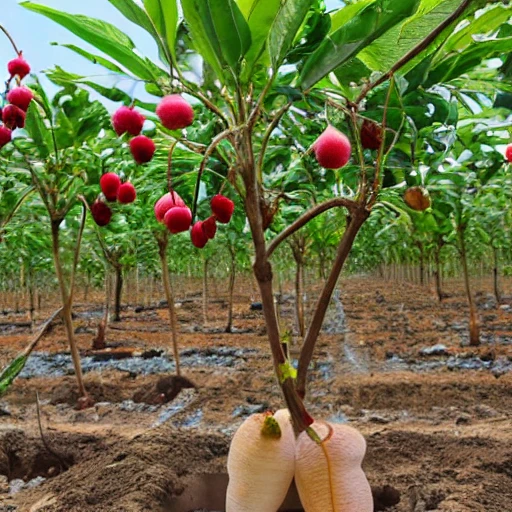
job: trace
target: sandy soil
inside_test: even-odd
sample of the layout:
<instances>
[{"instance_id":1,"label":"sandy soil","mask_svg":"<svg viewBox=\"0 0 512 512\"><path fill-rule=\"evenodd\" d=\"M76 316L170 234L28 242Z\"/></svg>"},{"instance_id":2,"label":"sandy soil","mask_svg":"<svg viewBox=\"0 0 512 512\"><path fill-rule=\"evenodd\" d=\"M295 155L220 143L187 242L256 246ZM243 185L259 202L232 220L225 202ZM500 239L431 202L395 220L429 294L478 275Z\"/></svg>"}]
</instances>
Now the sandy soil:
<instances>
[{"instance_id":1,"label":"sandy soil","mask_svg":"<svg viewBox=\"0 0 512 512\"><path fill-rule=\"evenodd\" d=\"M67 350L63 327L57 323L34 354L30 378L19 378L0 404L0 511L148 511L169 510L169 499L181 493L191 474L224 472L230 436L243 419L252 412L280 408L283 403L272 373L261 311L251 310L249 294L236 297L234 334L225 334L226 304L222 299L210 302L207 326L203 326L200 296L182 301L179 310L184 380L175 380L166 357L151 358L152 351L171 348L165 307L141 311L126 307L122 321L111 326L107 342L119 352L129 348L146 356L125 359L122 368L108 360L86 374L86 384L97 405L87 410L76 410L76 388L68 367L59 360ZM478 302L482 325L482 346L468 347L466 308L460 283L449 283L449 297L439 305L428 287L355 277L342 282L340 299L332 304L318 348L309 390L308 407L313 415L335 421L348 421L366 436L368 447L365 467L372 486L393 485L401 494L401 503L385 510L399 512L447 511L456 512L512 512L512 300L507 298L499 308L484 289L478 291ZM0 327L0 361L2 365L27 343L30 334L25 315L6 312ZM96 361L91 345L101 313L100 302L76 306L76 332L85 361ZM283 327L293 327L293 296L284 294L280 308ZM44 443L38 430L35 391L40 396ZM50 304L39 315L41 319L52 313Z\"/></svg>"}]
</instances>

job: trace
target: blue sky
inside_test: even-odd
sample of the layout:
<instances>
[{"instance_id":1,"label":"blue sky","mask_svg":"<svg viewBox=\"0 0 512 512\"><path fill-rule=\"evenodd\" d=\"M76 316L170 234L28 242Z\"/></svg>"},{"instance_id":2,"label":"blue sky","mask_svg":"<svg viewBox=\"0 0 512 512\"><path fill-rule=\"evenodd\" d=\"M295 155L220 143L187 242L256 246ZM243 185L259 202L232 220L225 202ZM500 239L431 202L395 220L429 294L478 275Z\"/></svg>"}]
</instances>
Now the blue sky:
<instances>
[{"instance_id":1,"label":"blue sky","mask_svg":"<svg viewBox=\"0 0 512 512\"><path fill-rule=\"evenodd\" d=\"M79 45L86 49L94 50L68 31L45 17L27 10L20 6L18 0L1 0L2 8L0 12L0 22L11 34L19 48L24 52L24 56L30 64L33 72L37 73L46 87L52 91L56 90L44 76L43 71L52 67L56 64L70 72L82 75L91 76L106 75L106 72L65 48L50 45L51 42L72 43ZM127 20L106 0L88 0L84 1L58 0L40 0L37 2L60 10L100 18L113 24L131 37L140 53L157 60L157 53L153 39L141 29ZM0 32L0 51L1 61L6 62L15 56L14 51L7 38ZM339 6L344 2L339 0L326 0L329 10ZM116 85L130 93L135 84L121 83ZM141 98L144 96L142 84L135 88L136 95Z\"/></svg>"}]
</instances>

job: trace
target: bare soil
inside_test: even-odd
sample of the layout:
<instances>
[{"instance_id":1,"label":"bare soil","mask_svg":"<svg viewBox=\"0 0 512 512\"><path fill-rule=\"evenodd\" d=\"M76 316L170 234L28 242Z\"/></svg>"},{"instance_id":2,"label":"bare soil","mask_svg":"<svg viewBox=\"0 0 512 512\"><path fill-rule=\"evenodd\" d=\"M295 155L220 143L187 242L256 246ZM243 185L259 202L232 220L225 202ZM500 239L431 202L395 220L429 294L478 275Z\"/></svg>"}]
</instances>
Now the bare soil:
<instances>
[{"instance_id":1,"label":"bare soil","mask_svg":"<svg viewBox=\"0 0 512 512\"><path fill-rule=\"evenodd\" d=\"M86 386L97 404L88 410L76 410L76 385L65 360L67 349L63 326L57 323L40 344L28 376L18 379L0 404L0 511L124 511L128 512L169 510L169 500L183 491L190 474L224 472L230 437L242 420L253 412L281 408L283 403L273 375L261 310L251 310L251 294L241 292L236 298L233 334L223 333L228 310L221 294L209 304L207 326L202 325L202 297L192 294L178 307L184 378L176 379L166 357L159 357L160 351L172 353L165 306L141 310L131 306L124 308L122 321L111 325L107 339L111 352L96 353L90 349L101 317L101 294L75 308L76 335L87 367ZM462 286L457 282L447 283L448 298L439 305L429 287L358 277L342 281L340 301L332 304L317 351L308 397L308 408L315 417L350 422L366 436L368 447L365 468L372 486L391 485L401 493L401 503L385 510L393 512L512 512L512 299L506 297L500 308L489 295L490 283L481 282L476 291L482 325L482 346L468 347L467 312ZM26 315L6 312L0 324L0 362L2 366L25 345L31 334ZM283 327L293 327L293 296L282 294L280 310ZM39 392L45 446L38 430L35 391ZM41 321L53 311L51 303L37 315ZM14 494L12 485L22 479L26 485ZM314 304L314 289L306 306ZM297 353L297 345L291 344L292 355ZM243 282L237 289L250 289Z\"/></svg>"}]
</instances>

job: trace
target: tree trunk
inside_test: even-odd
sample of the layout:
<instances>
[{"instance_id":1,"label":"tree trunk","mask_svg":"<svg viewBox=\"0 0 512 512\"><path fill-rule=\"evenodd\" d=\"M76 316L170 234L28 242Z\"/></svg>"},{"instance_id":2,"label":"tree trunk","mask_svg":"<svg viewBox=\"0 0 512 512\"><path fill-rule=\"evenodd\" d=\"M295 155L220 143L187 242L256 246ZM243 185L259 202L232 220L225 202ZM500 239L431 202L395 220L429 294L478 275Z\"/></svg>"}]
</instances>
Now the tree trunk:
<instances>
[{"instance_id":1,"label":"tree trunk","mask_svg":"<svg viewBox=\"0 0 512 512\"><path fill-rule=\"evenodd\" d=\"M167 259L168 237L167 231L162 238L157 238L159 249L159 254L162 271L162 278L164 290L168 306L170 327L172 336L172 344L177 376L181 376L180 357L178 346L178 327L175 308L175 299L171 283Z\"/></svg>"},{"instance_id":2,"label":"tree trunk","mask_svg":"<svg viewBox=\"0 0 512 512\"><path fill-rule=\"evenodd\" d=\"M63 308L62 313L67 335L76 376L79 393L85 404L87 398L87 394L83 380L80 357L74 334L74 329L72 317L72 299L69 295L65 281L59 253L60 246L59 241L59 228L62 221L52 221L52 244L54 264L60 291Z\"/></svg>"},{"instance_id":3,"label":"tree trunk","mask_svg":"<svg viewBox=\"0 0 512 512\"><path fill-rule=\"evenodd\" d=\"M467 260L466 246L465 244L464 229L459 228L459 238L464 280L470 313L469 325L470 343L471 346L480 346L480 329L476 307L472 294L470 283Z\"/></svg>"},{"instance_id":4,"label":"tree trunk","mask_svg":"<svg viewBox=\"0 0 512 512\"><path fill-rule=\"evenodd\" d=\"M123 279L122 266L118 264L115 268L115 295L114 312L114 316L113 320L118 323L121 319L120 314L121 310L121 306L123 283Z\"/></svg>"},{"instance_id":5,"label":"tree trunk","mask_svg":"<svg viewBox=\"0 0 512 512\"><path fill-rule=\"evenodd\" d=\"M296 267L295 272L295 311L297 330L299 335L303 340L305 332L304 317L303 290L303 245L301 240L291 241L293 255L295 260Z\"/></svg>"},{"instance_id":6,"label":"tree trunk","mask_svg":"<svg viewBox=\"0 0 512 512\"><path fill-rule=\"evenodd\" d=\"M435 264L436 268L435 271L435 275L436 291L439 302L442 302L443 298L442 285L442 269L441 265L440 256L441 246L437 246L435 252Z\"/></svg>"},{"instance_id":7,"label":"tree trunk","mask_svg":"<svg viewBox=\"0 0 512 512\"><path fill-rule=\"evenodd\" d=\"M425 285L425 270L424 257L424 253L423 244L419 244L420 256L420 285L423 286Z\"/></svg>"},{"instance_id":8,"label":"tree trunk","mask_svg":"<svg viewBox=\"0 0 512 512\"><path fill-rule=\"evenodd\" d=\"M107 264L105 272L105 297L104 314L102 319L98 326L97 335L93 340L93 350L101 350L106 348L106 335L108 327L110 310L111 296L111 276Z\"/></svg>"},{"instance_id":9,"label":"tree trunk","mask_svg":"<svg viewBox=\"0 0 512 512\"><path fill-rule=\"evenodd\" d=\"M236 275L236 267L235 252L233 247L230 244L228 247L230 254L230 260L231 264L230 269L229 283L228 294L228 318L227 325L225 331L227 333L232 333L233 309L233 298L234 290Z\"/></svg>"},{"instance_id":10,"label":"tree trunk","mask_svg":"<svg viewBox=\"0 0 512 512\"><path fill-rule=\"evenodd\" d=\"M205 257L203 263L203 293L202 292L203 298L203 327L206 327L208 322L208 267L209 259Z\"/></svg>"},{"instance_id":11,"label":"tree trunk","mask_svg":"<svg viewBox=\"0 0 512 512\"><path fill-rule=\"evenodd\" d=\"M494 293L498 307L501 302L501 294L499 282L499 261L498 252L497 248L493 246L493 260L494 264L493 271L494 283L493 281L494 287Z\"/></svg>"}]
</instances>

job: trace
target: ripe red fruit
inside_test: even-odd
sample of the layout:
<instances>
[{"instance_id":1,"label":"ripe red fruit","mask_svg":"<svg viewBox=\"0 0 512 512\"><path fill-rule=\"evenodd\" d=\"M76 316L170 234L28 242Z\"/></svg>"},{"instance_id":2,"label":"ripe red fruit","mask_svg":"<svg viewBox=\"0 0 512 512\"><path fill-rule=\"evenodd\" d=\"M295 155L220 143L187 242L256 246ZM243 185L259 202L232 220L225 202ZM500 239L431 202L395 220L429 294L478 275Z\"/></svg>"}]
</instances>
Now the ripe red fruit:
<instances>
[{"instance_id":1,"label":"ripe red fruit","mask_svg":"<svg viewBox=\"0 0 512 512\"><path fill-rule=\"evenodd\" d=\"M193 245L198 248L203 248L208 241L208 239L204 232L203 225L203 221L197 221L192 228L191 233L191 240Z\"/></svg>"},{"instance_id":2,"label":"ripe red fruit","mask_svg":"<svg viewBox=\"0 0 512 512\"><path fill-rule=\"evenodd\" d=\"M423 187L415 186L417 187L412 187L407 190L404 195L404 200L409 207L417 211L424 211L431 206L431 200L427 190Z\"/></svg>"},{"instance_id":3,"label":"ripe red fruit","mask_svg":"<svg viewBox=\"0 0 512 512\"><path fill-rule=\"evenodd\" d=\"M26 60L22 57L21 52L18 57L8 62L8 71L11 77L18 75L21 80L30 73L30 67Z\"/></svg>"},{"instance_id":4,"label":"ripe red fruit","mask_svg":"<svg viewBox=\"0 0 512 512\"><path fill-rule=\"evenodd\" d=\"M330 124L314 143L313 147L317 161L323 167L330 169L337 169L346 165L350 159L351 151L351 145L349 139L342 133L332 126Z\"/></svg>"},{"instance_id":5,"label":"ripe red fruit","mask_svg":"<svg viewBox=\"0 0 512 512\"><path fill-rule=\"evenodd\" d=\"M3 108L2 113L2 119L5 126L10 129L21 128L25 127L25 119L26 115L24 111L18 107L14 105L8 105Z\"/></svg>"},{"instance_id":6,"label":"ripe red fruit","mask_svg":"<svg viewBox=\"0 0 512 512\"><path fill-rule=\"evenodd\" d=\"M147 163L152 159L156 149L155 144L153 140L143 135L138 136L133 138L130 142L130 146L131 152L136 162L139 164Z\"/></svg>"},{"instance_id":7,"label":"ripe red fruit","mask_svg":"<svg viewBox=\"0 0 512 512\"><path fill-rule=\"evenodd\" d=\"M512 144L509 144L506 149L506 153L505 153L507 161L511 163L512 163Z\"/></svg>"},{"instance_id":8,"label":"ripe red fruit","mask_svg":"<svg viewBox=\"0 0 512 512\"><path fill-rule=\"evenodd\" d=\"M114 129L118 136L128 133L135 136L140 134L145 118L143 115L136 111L131 107L122 106L112 115L112 122Z\"/></svg>"},{"instance_id":9,"label":"ripe red fruit","mask_svg":"<svg viewBox=\"0 0 512 512\"><path fill-rule=\"evenodd\" d=\"M169 231L174 234L186 231L189 229L192 221L192 212L188 207L184 206L179 206L171 208L167 211L164 217L164 221Z\"/></svg>"},{"instance_id":10,"label":"ripe red fruit","mask_svg":"<svg viewBox=\"0 0 512 512\"><path fill-rule=\"evenodd\" d=\"M128 182L121 184L118 190L117 197L118 201L123 204L128 204L134 202L136 198L136 191L134 186L131 183Z\"/></svg>"},{"instance_id":11,"label":"ripe red fruit","mask_svg":"<svg viewBox=\"0 0 512 512\"><path fill-rule=\"evenodd\" d=\"M156 113L160 119L164 127L171 130L183 129L192 124L194 117L194 111L188 102L179 95L171 95L163 98L156 110Z\"/></svg>"},{"instance_id":12,"label":"ripe red fruit","mask_svg":"<svg viewBox=\"0 0 512 512\"><path fill-rule=\"evenodd\" d=\"M114 173L110 172L101 176L100 181L100 186L103 193L108 201L116 201L118 193L121 183L119 176Z\"/></svg>"},{"instance_id":13,"label":"ripe red fruit","mask_svg":"<svg viewBox=\"0 0 512 512\"><path fill-rule=\"evenodd\" d=\"M202 222L202 228L205 235L208 239L213 239L215 236L217 229L216 220L214 216L210 216L209 218Z\"/></svg>"},{"instance_id":14,"label":"ripe red fruit","mask_svg":"<svg viewBox=\"0 0 512 512\"><path fill-rule=\"evenodd\" d=\"M8 102L18 107L26 112L34 96L31 90L25 86L21 86L12 89L8 92L7 97Z\"/></svg>"},{"instance_id":15,"label":"ripe red fruit","mask_svg":"<svg viewBox=\"0 0 512 512\"><path fill-rule=\"evenodd\" d=\"M163 222L165 215L171 208L178 207L186 207L185 202L181 198L176 192L172 191L172 193L170 192L161 197L155 204L154 209L155 216L158 222Z\"/></svg>"},{"instance_id":16,"label":"ripe red fruit","mask_svg":"<svg viewBox=\"0 0 512 512\"><path fill-rule=\"evenodd\" d=\"M376 123L370 120L365 119L362 125L360 134L362 147L366 149L375 150L380 149L382 141L382 128Z\"/></svg>"},{"instance_id":17,"label":"ripe red fruit","mask_svg":"<svg viewBox=\"0 0 512 512\"><path fill-rule=\"evenodd\" d=\"M103 226L107 225L110 221L112 216L112 212L108 205L101 201L97 199L91 207L91 213L94 220L98 226Z\"/></svg>"},{"instance_id":18,"label":"ripe red fruit","mask_svg":"<svg viewBox=\"0 0 512 512\"><path fill-rule=\"evenodd\" d=\"M230 220L234 211L234 202L228 198L219 194L212 198L211 203L211 208L214 215L217 220L221 223L228 223Z\"/></svg>"},{"instance_id":19,"label":"ripe red fruit","mask_svg":"<svg viewBox=\"0 0 512 512\"><path fill-rule=\"evenodd\" d=\"M7 128L3 126L0 126L0 149L4 147L5 145L11 141L12 137L12 131Z\"/></svg>"}]
</instances>

